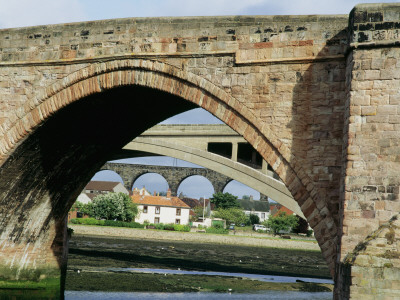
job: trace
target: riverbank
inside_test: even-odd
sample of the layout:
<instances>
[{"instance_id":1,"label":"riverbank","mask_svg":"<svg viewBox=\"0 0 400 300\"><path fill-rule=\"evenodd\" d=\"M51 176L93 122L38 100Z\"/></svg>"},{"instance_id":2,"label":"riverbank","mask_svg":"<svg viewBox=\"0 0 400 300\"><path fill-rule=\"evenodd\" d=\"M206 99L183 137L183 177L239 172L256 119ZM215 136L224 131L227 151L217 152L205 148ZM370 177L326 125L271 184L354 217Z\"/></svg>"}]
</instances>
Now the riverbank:
<instances>
[{"instance_id":1,"label":"riverbank","mask_svg":"<svg viewBox=\"0 0 400 300\"><path fill-rule=\"evenodd\" d=\"M318 243L314 240L304 240L282 239L278 237L272 237L265 234L253 233L252 237L243 234L233 235L209 234L194 232L182 232L166 231L146 229L124 228L97 226L77 225L69 224L68 226L73 229L76 235L102 236L106 237L142 239L151 240L161 240L182 241L204 243L250 246L274 248L297 249L305 250L320 251Z\"/></svg>"},{"instance_id":2,"label":"riverbank","mask_svg":"<svg viewBox=\"0 0 400 300\"><path fill-rule=\"evenodd\" d=\"M241 237L229 236L230 243L222 244L218 238L215 243L206 238L210 236L219 238L219 235L178 233L182 238L178 241L176 236L170 240L154 238L156 231L150 230L138 230L142 233L146 233L147 238L125 237L134 233L126 231L122 236L121 232L132 229L117 230L121 236L108 236L81 234L83 227L74 225L75 232L70 241L68 268L66 283L66 290L115 291L150 291L154 292L205 291L225 291L233 286L237 292L244 291L271 290L293 290L324 291L331 290L332 285L300 283L277 283L218 276L157 274L110 272L109 268L142 268L230 272L318 278L329 278L329 272L320 252L313 250L302 250L294 246L289 249L261 246L248 246L242 245ZM188 237L193 235L201 237L203 241L189 241ZM94 227L84 230L99 233L107 234L106 230L99 231ZM170 236L170 232L161 232L163 237ZM267 239L269 246L277 244Z\"/></svg>"}]
</instances>

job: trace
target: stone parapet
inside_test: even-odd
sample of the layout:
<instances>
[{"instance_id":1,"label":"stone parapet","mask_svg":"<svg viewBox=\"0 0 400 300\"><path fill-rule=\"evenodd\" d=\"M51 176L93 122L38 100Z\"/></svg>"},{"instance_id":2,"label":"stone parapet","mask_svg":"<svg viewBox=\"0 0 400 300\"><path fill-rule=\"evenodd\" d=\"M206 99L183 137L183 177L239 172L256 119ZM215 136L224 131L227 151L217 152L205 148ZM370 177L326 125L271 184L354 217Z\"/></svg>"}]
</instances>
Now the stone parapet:
<instances>
[{"instance_id":1,"label":"stone parapet","mask_svg":"<svg viewBox=\"0 0 400 300\"><path fill-rule=\"evenodd\" d=\"M350 46L353 47L379 46L390 45L400 45L399 36L400 38L400 4L396 3L377 3L375 4L360 4L355 7L350 14L349 22L350 36Z\"/></svg>"}]
</instances>

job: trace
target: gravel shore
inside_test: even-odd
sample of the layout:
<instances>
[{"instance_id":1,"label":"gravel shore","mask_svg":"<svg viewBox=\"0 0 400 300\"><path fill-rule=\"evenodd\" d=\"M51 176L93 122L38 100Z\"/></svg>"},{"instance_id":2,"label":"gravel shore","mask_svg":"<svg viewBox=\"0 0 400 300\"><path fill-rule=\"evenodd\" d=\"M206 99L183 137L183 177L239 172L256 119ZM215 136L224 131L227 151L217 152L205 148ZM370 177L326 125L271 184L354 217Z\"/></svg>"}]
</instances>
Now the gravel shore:
<instances>
[{"instance_id":1,"label":"gravel shore","mask_svg":"<svg viewBox=\"0 0 400 300\"><path fill-rule=\"evenodd\" d=\"M319 245L314 241L286 240L288 239L273 238L260 234L260 237L249 237L238 235L225 235L209 234L194 232L181 232L142 229L107 227L78 225L69 224L68 226L74 230L74 234L80 235L103 236L125 238L145 239L154 240L167 240L184 241L233 245L242 245L262 247L309 250L320 251Z\"/></svg>"}]
</instances>

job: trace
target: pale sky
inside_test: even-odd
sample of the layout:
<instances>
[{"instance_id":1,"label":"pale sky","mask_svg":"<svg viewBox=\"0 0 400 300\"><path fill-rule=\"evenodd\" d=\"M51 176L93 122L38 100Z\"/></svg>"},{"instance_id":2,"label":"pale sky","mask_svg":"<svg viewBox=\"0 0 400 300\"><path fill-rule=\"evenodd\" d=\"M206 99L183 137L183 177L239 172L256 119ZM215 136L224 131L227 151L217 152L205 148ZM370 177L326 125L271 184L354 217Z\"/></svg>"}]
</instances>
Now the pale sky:
<instances>
[{"instance_id":1,"label":"pale sky","mask_svg":"<svg viewBox=\"0 0 400 300\"><path fill-rule=\"evenodd\" d=\"M348 14L355 5L359 3L392 2L400 1L374 1L366 0L362 1L346 0L253 0L115 0L111 1L101 0L0 0L0 28L18 27L83 21L118 18L133 17L176 16L199 16L222 15L289 15L312 14Z\"/></svg>"},{"instance_id":2,"label":"pale sky","mask_svg":"<svg viewBox=\"0 0 400 300\"><path fill-rule=\"evenodd\" d=\"M357 3L400 2L400 1L390 1L318 0L207 0L78 0L0 0L0 28L6 28L53 24L117 18L139 17L176 16L244 15L301 15L324 14L348 14ZM181 186L179 190L190 197L198 198L203 196L210 197L213 191L210 183L203 178L188 178ZM221 122L202 109L197 109L193 111L185 113L163 122L171 124L219 123ZM164 191L167 185L164 179L150 174L140 178L134 185L140 187L145 185L151 192L155 190ZM225 190L240 197L244 195L253 195L255 199L259 198L259 193L237 182L232 182ZM174 159L170 158L154 158L130 159L129 163L170 165L174 164ZM109 172L100 172L93 179L100 180L123 181L117 175ZM194 166L192 164L182 161L175 162L179 166Z\"/></svg>"}]
</instances>

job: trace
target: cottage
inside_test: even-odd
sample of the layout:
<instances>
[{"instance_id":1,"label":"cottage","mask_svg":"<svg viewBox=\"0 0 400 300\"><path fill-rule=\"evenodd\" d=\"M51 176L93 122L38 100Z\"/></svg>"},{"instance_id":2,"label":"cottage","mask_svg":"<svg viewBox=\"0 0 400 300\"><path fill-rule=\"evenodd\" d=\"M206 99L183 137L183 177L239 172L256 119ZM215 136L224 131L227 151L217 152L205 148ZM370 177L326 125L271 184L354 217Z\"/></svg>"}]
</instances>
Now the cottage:
<instances>
[{"instance_id":1,"label":"cottage","mask_svg":"<svg viewBox=\"0 0 400 300\"><path fill-rule=\"evenodd\" d=\"M189 215L190 207L177 197L172 197L169 189L166 196L158 196L140 195L135 189L132 196L132 201L137 204L139 209L140 213L135 219L135 221L140 223L149 222L149 223L180 224L186 225L189 224Z\"/></svg>"},{"instance_id":2,"label":"cottage","mask_svg":"<svg viewBox=\"0 0 400 300\"><path fill-rule=\"evenodd\" d=\"M257 215L259 218L261 223L268 219L270 214L269 203L268 201L264 201L254 200L252 198L248 199L239 199L238 201L241 207L246 215L251 215L249 214Z\"/></svg>"},{"instance_id":3,"label":"cottage","mask_svg":"<svg viewBox=\"0 0 400 300\"><path fill-rule=\"evenodd\" d=\"M125 194L129 195L129 191L124 187L122 183L118 182L104 181L90 181L86 186L82 192L83 193L88 194L92 194L96 195L110 193L108 192L113 192L117 193L121 192Z\"/></svg>"}]
</instances>

